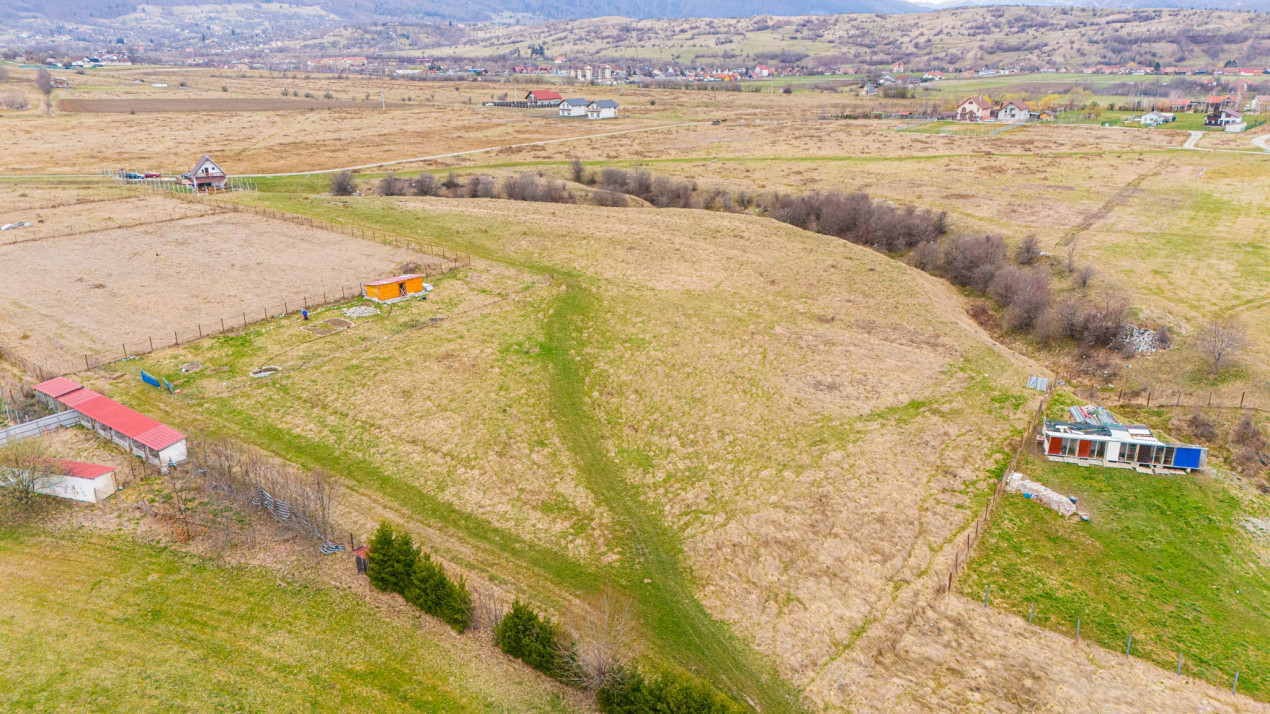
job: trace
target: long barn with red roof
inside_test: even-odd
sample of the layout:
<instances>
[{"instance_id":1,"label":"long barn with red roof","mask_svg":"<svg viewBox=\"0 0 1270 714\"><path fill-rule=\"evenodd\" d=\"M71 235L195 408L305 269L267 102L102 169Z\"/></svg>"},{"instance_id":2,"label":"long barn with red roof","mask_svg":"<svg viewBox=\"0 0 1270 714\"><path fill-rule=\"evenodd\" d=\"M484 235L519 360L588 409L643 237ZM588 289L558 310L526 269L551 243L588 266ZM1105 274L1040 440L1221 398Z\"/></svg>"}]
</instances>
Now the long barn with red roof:
<instances>
[{"instance_id":1,"label":"long barn with red roof","mask_svg":"<svg viewBox=\"0 0 1270 714\"><path fill-rule=\"evenodd\" d=\"M34 386L40 401L59 411L73 410L80 415L80 423L159 467L185 462L187 455L185 435L176 430L64 377L57 377Z\"/></svg>"}]
</instances>

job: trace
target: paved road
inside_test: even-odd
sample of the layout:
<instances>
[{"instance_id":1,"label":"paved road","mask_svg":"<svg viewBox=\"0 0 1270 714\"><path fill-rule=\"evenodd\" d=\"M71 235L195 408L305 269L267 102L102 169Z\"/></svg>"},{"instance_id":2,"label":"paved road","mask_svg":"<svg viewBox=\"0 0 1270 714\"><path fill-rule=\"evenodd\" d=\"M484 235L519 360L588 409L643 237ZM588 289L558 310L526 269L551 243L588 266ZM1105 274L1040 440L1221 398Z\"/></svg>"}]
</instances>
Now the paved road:
<instances>
[{"instance_id":1,"label":"paved road","mask_svg":"<svg viewBox=\"0 0 1270 714\"><path fill-rule=\"evenodd\" d=\"M353 171L448 158L511 149L615 136L627 134L676 128L681 127L703 125L707 122L687 122L676 124L662 125L545 140L490 147L412 158L354 166L310 171L268 174L245 174L240 176L247 178L268 178L292 176L327 174L345 171Z\"/></svg>"}]
</instances>

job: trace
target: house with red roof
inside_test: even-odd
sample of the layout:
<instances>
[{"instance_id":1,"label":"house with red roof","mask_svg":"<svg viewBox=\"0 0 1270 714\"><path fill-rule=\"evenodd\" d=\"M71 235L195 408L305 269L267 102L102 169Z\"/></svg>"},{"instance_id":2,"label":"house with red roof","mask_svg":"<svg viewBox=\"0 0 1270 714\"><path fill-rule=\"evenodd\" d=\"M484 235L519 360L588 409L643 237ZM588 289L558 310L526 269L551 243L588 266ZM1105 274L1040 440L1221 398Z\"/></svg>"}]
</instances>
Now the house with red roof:
<instances>
[{"instance_id":1,"label":"house with red roof","mask_svg":"<svg viewBox=\"0 0 1270 714\"><path fill-rule=\"evenodd\" d=\"M38 493L85 502L96 503L114 493L117 487L114 475L116 468L111 466L56 459L49 459L43 474L36 478L34 489Z\"/></svg>"},{"instance_id":2,"label":"house with red roof","mask_svg":"<svg viewBox=\"0 0 1270 714\"><path fill-rule=\"evenodd\" d=\"M155 465L165 469L170 464L181 464L188 458L185 435L169 427L64 377L57 377L35 385L37 400L58 411L73 411L79 414L79 423Z\"/></svg>"},{"instance_id":3,"label":"house with red roof","mask_svg":"<svg viewBox=\"0 0 1270 714\"><path fill-rule=\"evenodd\" d=\"M562 96L559 92L552 90L534 90L527 93L524 101L542 104L545 106L548 104L555 106L561 101Z\"/></svg>"}]
</instances>

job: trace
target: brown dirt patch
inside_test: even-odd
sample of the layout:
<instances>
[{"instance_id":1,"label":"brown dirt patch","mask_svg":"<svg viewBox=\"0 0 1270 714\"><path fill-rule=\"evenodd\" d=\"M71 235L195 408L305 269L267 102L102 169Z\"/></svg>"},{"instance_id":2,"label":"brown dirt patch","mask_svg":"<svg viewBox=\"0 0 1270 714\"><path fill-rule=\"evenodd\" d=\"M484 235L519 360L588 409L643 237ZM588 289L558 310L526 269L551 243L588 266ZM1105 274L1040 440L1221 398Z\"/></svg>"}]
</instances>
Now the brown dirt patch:
<instances>
[{"instance_id":1,"label":"brown dirt patch","mask_svg":"<svg viewBox=\"0 0 1270 714\"><path fill-rule=\"evenodd\" d=\"M220 329L222 318L227 325L279 314L324 296L357 295L361 280L385 276L404 260L425 260L414 253L333 233L244 214L223 214L12 245L0 246L0 263L6 267L6 279L0 282L0 343L52 370L82 367L85 353L95 358L122 357L122 343L128 343L130 352L145 351L152 336L156 347L172 344L174 335L183 342Z\"/></svg>"}]
</instances>

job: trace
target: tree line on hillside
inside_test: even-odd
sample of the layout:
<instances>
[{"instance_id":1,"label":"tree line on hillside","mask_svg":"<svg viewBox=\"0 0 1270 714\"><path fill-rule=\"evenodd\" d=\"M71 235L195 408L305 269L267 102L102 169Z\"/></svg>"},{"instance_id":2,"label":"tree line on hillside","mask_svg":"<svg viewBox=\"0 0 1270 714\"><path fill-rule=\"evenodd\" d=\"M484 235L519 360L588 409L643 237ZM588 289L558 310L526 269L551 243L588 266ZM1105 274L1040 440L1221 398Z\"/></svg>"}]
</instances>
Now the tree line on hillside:
<instances>
[{"instance_id":1,"label":"tree line on hillside","mask_svg":"<svg viewBox=\"0 0 1270 714\"><path fill-rule=\"evenodd\" d=\"M596 693L599 709L609 714L635 714L649 712L672 712L686 714L739 714L745 710L703 680L670 668L648 677L633 662L635 627L628 603L610 589L580 615L572 629L538 613L518 598L507 613L498 613L493 624L494 643L504 652L558 681ZM367 575L372 585L382 591L400 594L404 599L462 632L473 624L473 600L462 578L451 578L442 566L415 545L410 534L385 522L381 524L367 546Z\"/></svg>"},{"instance_id":2,"label":"tree line on hillside","mask_svg":"<svg viewBox=\"0 0 1270 714\"><path fill-rule=\"evenodd\" d=\"M387 177L378 181L379 194L486 198L571 203L586 200L598 206L629 206L633 199L656 208L685 208L727 212L748 212L905 258L914 266L991 300L1000 309L999 325L1009 332L1030 335L1045 345L1069 339L1086 352L1096 348L1130 351L1132 347L1124 338L1131 310L1127 297L1115 291L1089 292L1095 268L1076 262L1076 241L1069 242L1065 260L1055 256L1043 261L1036 236L1026 236L1011 254L1002 236L950 232L946 213L878 200L863 192L818 191L800 194L700 186L696 181L651 173L647 170L604 167L596 170L575 159L568 168L568 177L575 188L542 172L517 174L500 179L478 174L459 179L452 171L443 180L426 173L414 178ZM1055 277L1066 279L1075 290L1060 300L1055 295ZM972 316L983 323L995 323L997 317L972 304ZM1167 347L1170 337L1164 328L1157 336L1157 343ZM347 191L356 187L349 174Z\"/></svg>"}]
</instances>

